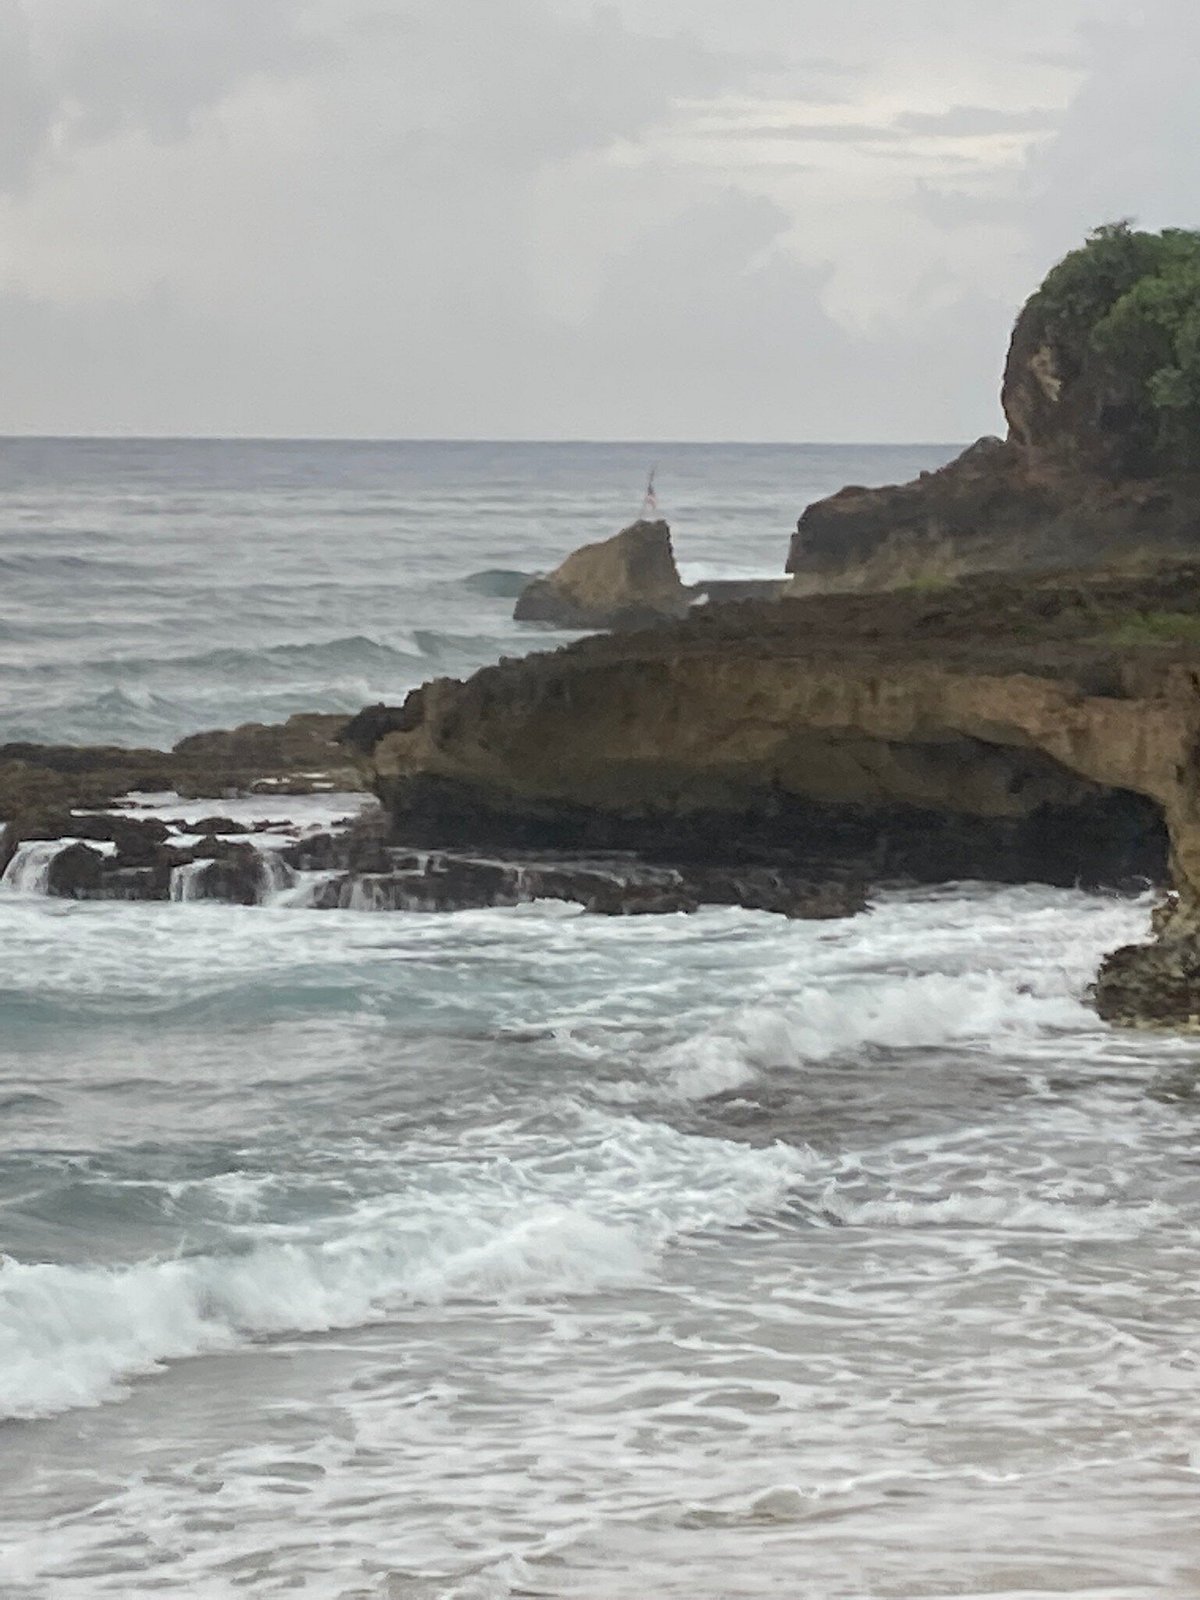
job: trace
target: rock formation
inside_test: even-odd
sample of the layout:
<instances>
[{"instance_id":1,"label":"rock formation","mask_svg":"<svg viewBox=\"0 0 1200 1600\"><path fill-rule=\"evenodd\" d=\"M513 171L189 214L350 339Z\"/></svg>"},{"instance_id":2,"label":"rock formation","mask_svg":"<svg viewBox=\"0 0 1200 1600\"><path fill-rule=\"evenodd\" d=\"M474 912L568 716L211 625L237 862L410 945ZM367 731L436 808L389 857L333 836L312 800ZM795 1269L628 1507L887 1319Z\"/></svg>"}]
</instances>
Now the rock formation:
<instances>
[{"instance_id":1,"label":"rock formation","mask_svg":"<svg viewBox=\"0 0 1200 1600\"><path fill-rule=\"evenodd\" d=\"M850 877L814 881L796 872L763 868L732 869L654 866L630 857L510 853L504 860L463 851L415 851L385 847L376 871L331 872L310 902L317 909L369 909L378 911L443 912L472 908L512 907L543 898L579 904L586 912L613 917L693 913L705 906L737 905L794 918L821 920L850 916L866 908L862 883Z\"/></svg>"},{"instance_id":2,"label":"rock formation","mask_svg":"<svg viewBox=\"0 0 1200 1600\"><path fill-rule=\"evenodd\" d=\"M681 581L674 560L668 523L639 520L609 540L584 546L573 553L549 576L532 580L521 592L513 613L517 620L549 623L571 629L638 628L685 615L692 597Z\"/></svg>"},{"instance_id":3,"label":"rock formation","mask_svg":"<svg viewBox=\"0 0 1200 1600\"><path fill-rule=\"evenodd\" d=\"M299 714L277 725L256 724L194 735L180 741L171 751L99 746L61 746L20 743L0 744L0 822L37 823L43 816L56 816L65 810L101 806L131 791L175 791L184 796L220 798L234 792L304 793L358 788L359 776L336 740L348 718L329 714Z\"/></svg>"},{"instance_id":4,"label":"rock formation","mask_svg":"<svg viewBox=\"0 0 1200 1600\"><path fill-rule=\"evenodd\" d=\"M1179 372L1162 361L1162 329L1144 331L1132 355L1121 347L1137 309L1140 286L1162 283L1182 252L1190 261L1200 250L1200 237L1183 234L1148 235L1119 227L1099 230L1089 244L1061 262L1023 309L1012 336L1001 392L1009 437L981 440L949 465L910 484L875 489L852 487L807 508L799 520L788 559L793 594L916 586L936 587L968 574L995 571L1042 573L1067 569L1145 570L1148 564L1194 555L1200 540L1200 479L1194 447L1186 439L1189 411L1155 410ZM1142 346L1159 354L1140 360Z\"/></svg>"},{"instance_id":5,"label":"rock formation","mask_svg":"<svg viewBox=\"0 0 1200 1600\"><path fill-rule=\"evenodd\" d=\"M832 865L878 880L981 878L1118 885L1167 879L1169 857L1179 895L1156 947L1114 959L1099 982L1105 1014L1173 1020L1200 1012L1200 962L1169 990L1156 980L1164 949L1180 950L1200 924L1200 566L1187 565L1138 578L1071 576L1034 585L997 579L933 594L915 591L721 607L645 633L596 637L557 652L426 685L391 713L377 707L346 729L401 838L413 843L632 849L666 860L791 862L818 876Z\"/></svg>"}]
</instances>

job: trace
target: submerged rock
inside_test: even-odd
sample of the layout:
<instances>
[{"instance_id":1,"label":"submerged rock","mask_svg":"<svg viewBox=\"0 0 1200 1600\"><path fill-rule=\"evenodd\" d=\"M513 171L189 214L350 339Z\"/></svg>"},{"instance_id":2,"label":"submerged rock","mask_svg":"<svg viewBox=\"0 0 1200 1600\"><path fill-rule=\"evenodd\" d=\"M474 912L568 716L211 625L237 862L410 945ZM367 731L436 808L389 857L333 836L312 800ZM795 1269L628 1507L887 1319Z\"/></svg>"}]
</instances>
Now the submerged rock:
<instances>
[{"instance_id":1,"label":"submerged rock","mask_svg":"<svg viewBox=\"0 0 1200 1600\"><path fill-rule=\"evenodd\" d=\"M692 597L681 581L674 560L668 523L639 520L609 540L580 547L547 577L534 579L522 590L513 612L516 620L549 623L559 627L576 629L637 628L685 615Z\"/></svg>"}]
</instances>

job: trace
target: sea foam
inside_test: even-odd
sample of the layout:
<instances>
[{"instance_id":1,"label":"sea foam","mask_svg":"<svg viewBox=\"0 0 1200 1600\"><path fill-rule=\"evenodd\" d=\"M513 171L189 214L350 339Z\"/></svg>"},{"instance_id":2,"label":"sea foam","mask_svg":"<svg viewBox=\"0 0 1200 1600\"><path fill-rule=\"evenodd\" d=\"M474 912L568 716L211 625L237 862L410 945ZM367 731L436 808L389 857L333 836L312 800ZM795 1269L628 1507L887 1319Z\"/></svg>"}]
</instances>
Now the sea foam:
<instances>
[{"instance_id":1,"label":"sea foam","mask_svg":"<svg viewBox=\"0 0 1200 1600\"><path fill-rule=\"evenodd\" d=\"M763 1150L681 1134L661 1124L634 1124L584 1115L575 1145L543 1149L522 1159L443 1158L418 1167L420 1186L365 1200L347 1216L288 1229L264 1228L257 1242L224 1250L107 1267L0 1261L0 1417L31 1418L117 1398L133 1379L178 1359L235 1348L266 1337L361 1325L417 1305L558 1298L646 1281L671 1238L711 1226L737 1224L762 1207L773 1207L808 1168L800 1153L780 1147Z\"/></svg>"},{"instance_id":2,"label":"sea foam","mask_svg":"<svg viewBox=\"0 0 1200 1600\"><path fill-rule=\"evenodd\" d=\"M682 1099L701 1099L739 1089L769 1069L802 1067L806 1062L823 1062L868 1049L909 1049L964 1045L999 1051L1019 1039L1096 1026L1095 1019L1072 993L1036 993L1017 987L1010 973L946 974L934 973L804 986L782 1004L757 1003L660 1052L654 1067L666 1092Z\"/></svg>"}]
</instances>

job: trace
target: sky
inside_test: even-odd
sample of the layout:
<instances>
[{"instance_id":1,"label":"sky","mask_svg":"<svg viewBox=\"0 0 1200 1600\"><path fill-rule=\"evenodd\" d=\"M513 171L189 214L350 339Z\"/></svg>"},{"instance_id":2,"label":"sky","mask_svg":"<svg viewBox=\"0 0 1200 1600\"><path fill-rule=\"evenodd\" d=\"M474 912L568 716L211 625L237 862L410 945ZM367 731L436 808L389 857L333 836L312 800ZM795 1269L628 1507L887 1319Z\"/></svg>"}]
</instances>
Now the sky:
<instances>
[{"instance_id":1,"label":"sky","mask_svg":"<svg viewBox=\"0 0 1200 1600\"><path fill-rule=\"evenodd\" d=\"M1013 316L1046 269L1094 225L1127 216L1148 227L1200 224L1200 7L1176 0L572 0L0 0L0 432L74 434L915 441L961 441L1001 429L998 384Z\"/></svg>"}]
</instances>

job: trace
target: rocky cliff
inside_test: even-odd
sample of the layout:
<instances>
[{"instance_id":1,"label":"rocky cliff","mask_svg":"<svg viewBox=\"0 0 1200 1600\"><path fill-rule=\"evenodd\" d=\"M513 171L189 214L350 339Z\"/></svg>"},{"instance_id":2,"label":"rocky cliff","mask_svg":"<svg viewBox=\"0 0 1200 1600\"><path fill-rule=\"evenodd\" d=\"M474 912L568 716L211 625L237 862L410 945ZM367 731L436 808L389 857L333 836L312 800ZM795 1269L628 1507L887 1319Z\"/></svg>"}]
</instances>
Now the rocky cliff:
<instances>
[{"instance_id":1,"label":"rocky cliff","mask_svg":"<svg viewBox=\"0 0 1200 1600\"><path fill-rule=\"evenodd\" d=\"M1122 884L1174 875L1179 898L1164 926L1166 940L1188 938L1200 921L1200 566L1182 566L1141 578L1061 578L1032 587L999 580L936 594L912 592L732 606L639 634L590 639L563 651L486 669L465 683L441 679L413 693L401 709L372 708L346 731L404 840L639 849L664 858L854 864L876 881L901 876L931 881L961 877ZM1100 987L1107 1013L1184 1017L1200 1011L1200 990L1177 981L1169 1003L1153 973L1162 946L1117 960Z\"/></svg>"},{"instance_id":2,"label":"rocky cliff","mask_svg":"<svg viewBox=\"0 0 1200 1600\"><path fill-rule=\"evenodd\" d=\"M1001 396L1009 436L981 440L951 464L910 484L880 488L851 487L808 508L800 518L787 562L794 594L942 584L972 573L1005 571L1035 574L1067 568L1139 571L1166 559L1185 559L1200 548L1200 481L1193 438L1191 389L1200 379L1178 363L1172 342L1186 344L1186 318L1200 285L1200 237L1178 232L1152 236L1119 227L1104 229L1055 268L1018 317L1008 353ZM1146 313L1166 304L1180 327L1172 328L1170 316Z\"/></svg>"}]
</instances>

